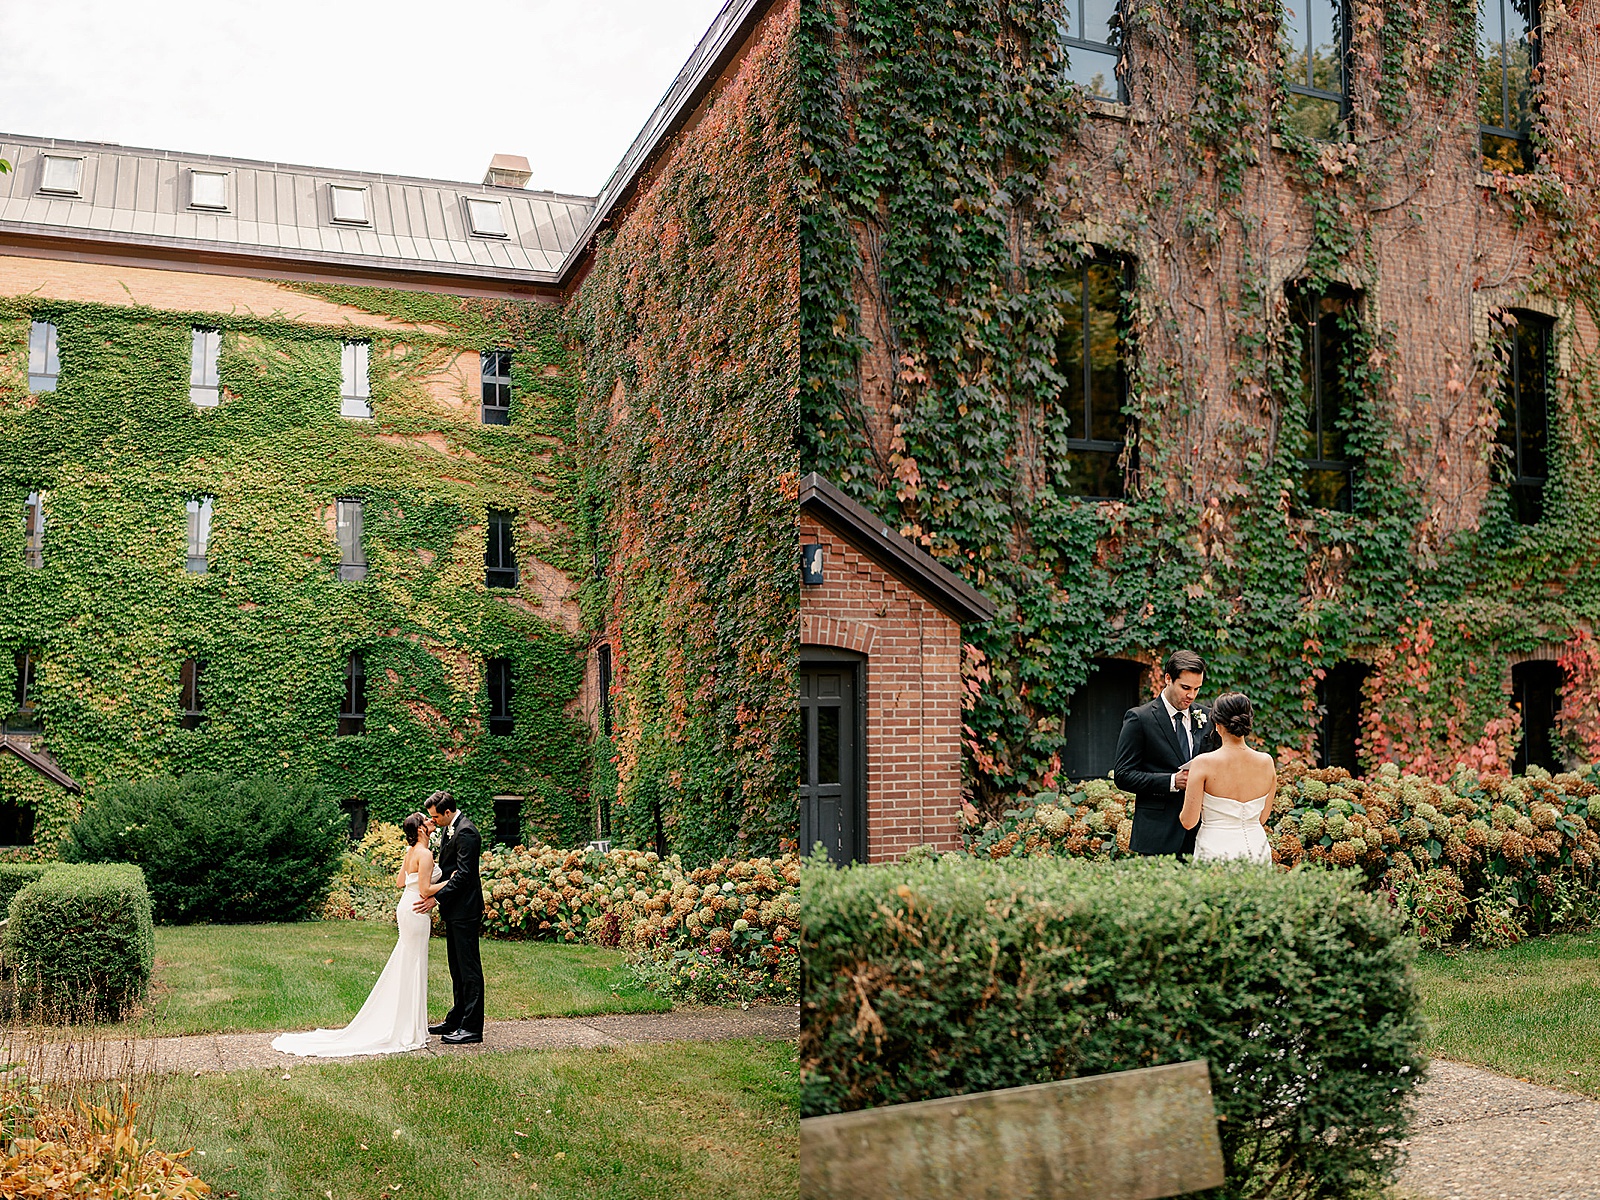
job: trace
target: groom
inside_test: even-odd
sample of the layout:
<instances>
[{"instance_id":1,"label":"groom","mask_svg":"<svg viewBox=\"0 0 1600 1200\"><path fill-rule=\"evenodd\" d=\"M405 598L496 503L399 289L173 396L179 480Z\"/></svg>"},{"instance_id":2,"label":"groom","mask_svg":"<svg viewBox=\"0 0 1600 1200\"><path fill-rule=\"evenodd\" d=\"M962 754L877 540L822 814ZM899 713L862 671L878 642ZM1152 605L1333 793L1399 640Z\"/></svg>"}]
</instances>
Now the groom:
<instances>
[{"instance_id":1,"label":"groom","mask_svg":"<svg viewBox=\"0 0 1600 1200\"><path fill-rule=\"evenodd\" d=\"M435 791L426 802L428 813L442 833L437 863L446 882L433 896L416 902L415 911L428 913L437 902L444 925L454 1004L439 1024L429 1026L429 1034L441 1035L442 1044L482 1043L484 1019L484 984L479 945L484 906L479 873L480 835L474 824L461 813L449 792Z\"/></svg>"},{"instance_id":2,"label":"groom","mask_svg":"<svg viewBox=\"0 0 1600 1200\"><path fill-rule=\"evenodd\" d=\"M1118 742L1113 778L1120 789L1136 794L1130 849L1140 855L1191 855L1194 849L1196 830L1184 830L1179 821L1189 774L1187 765L1194 756L1218 748L1221 742L1205 709L1193 703L1204 681L1205 665L1197 653L1179 649L1166 659L1162 692L1150 703L1126 711Z\"/></svg>"}]
</instances>

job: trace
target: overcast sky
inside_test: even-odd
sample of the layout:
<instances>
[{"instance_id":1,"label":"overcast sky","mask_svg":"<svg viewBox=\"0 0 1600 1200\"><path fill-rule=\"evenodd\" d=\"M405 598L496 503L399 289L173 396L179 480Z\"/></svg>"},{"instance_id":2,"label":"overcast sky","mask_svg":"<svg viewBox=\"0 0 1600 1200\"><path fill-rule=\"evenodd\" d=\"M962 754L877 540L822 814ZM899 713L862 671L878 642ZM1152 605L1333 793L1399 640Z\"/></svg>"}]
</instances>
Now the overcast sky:
<instances>
[{"instance_id":1,"label":"overcast sky","mask_svg":"<svg viewBox=\"0 0 1600 1200\"><path fill-rule=\"evenodd\" d=\"M463 181L480 180L493 153L523 154L534 169L530 187L591 195L597 193L725 0L477 0L471 5L395 0L0 0L0 131Z\"/></svg>"}]
</instances>

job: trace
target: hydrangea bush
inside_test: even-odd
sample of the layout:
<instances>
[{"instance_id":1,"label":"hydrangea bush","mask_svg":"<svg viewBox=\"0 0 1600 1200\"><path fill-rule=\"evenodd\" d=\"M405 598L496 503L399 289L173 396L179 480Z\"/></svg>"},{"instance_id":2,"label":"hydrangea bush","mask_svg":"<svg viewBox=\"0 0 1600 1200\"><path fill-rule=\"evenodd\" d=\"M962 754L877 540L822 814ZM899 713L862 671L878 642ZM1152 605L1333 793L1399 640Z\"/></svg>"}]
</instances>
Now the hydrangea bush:
<instances>
[{"instance_id":1,"label":"hydrangea bush","mask_svg":"<svg viewBox=\"0 0 1600 1200\"><path fill-rule=\"evenodd\" d=\"M1445 782L1407 774L1388 763L1368 778L1356 779L1340 768L1313 770L1294 765L1283 767L1268 829L1276 863L1288 868L1303 864L1360 871L1368 890L1384 893L1401 910L1410 930L1431 947L1466 938L1485 946L1506 946L1527 935L1588 924L1600 913L1600 768L1553 775L1534 766L1522 777L1460 769ZM968 850L982 858L1061 856L1108 860L1128 856L1134 798L1106 780L1090 780L1065 793L1040 793L987 826L969 825L964 836Z\"/></svg>"},{"instance_id":2,"label":"hydrangea bush","mask_svg":"<svg viewBox=\"0 0 1600 1200\"><path fill-rule=\"evenodd\" d=\"M764 999L792 1002L798 994L799 860L793 854L779 858L724 859L704 868L687 869L678 857L633 850L597 851L540 846L487 849L479 862L486 904L484 931L490 937L534 939L618 947L630 954L637 972L652 986L674 998L716 1003ZM375 822L362 842L347 854L323 917L393 919L395 896L393 878L405 846L397 827Z\"/></svg>"}]
</instances>

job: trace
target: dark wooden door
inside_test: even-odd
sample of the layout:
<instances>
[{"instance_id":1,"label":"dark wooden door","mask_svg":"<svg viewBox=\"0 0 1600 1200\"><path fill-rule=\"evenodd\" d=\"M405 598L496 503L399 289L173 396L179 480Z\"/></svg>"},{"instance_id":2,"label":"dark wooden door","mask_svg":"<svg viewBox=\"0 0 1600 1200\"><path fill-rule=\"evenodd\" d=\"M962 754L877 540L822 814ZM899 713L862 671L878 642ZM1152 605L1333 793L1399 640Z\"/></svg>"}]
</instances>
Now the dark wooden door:
<instances>
[{"instance_id":1,"label":"dark wooden door","mask_svg":"<svg viewBox=\"0 0 1600 1200\"><path fill-rule=\"evenodd\" d=\"M1535 660L1516 664L1513 668L1513 701L1522 718L1522 738L1513 768L1517 773L1525 772L1529 765L1537 765L1553 772L1559 770L1554 737L1563 680L1561 668L1557 662Z\"/></svg>"},{"instance_id":2,"label":"dark wooden door","mask_svg":"<svg viewBox=\"0 0 1600 1200\"><path fill-rule=\"evenodd\" d=\"M857 768L858 754L856 666L852 663L802 664L800 676L801 768L801 849L807 853L819 842L823 843L831 860L840 865L862 860L864 847Z\"/></svg>"},{"instance_id":3,"label":"dark wooden door","mask_svg":"<svg viewBox=\"0 0 1600 1200\"><path fill-rule=\"evenodd\" d=\"M1062 759L1063 774L1070 780L1103 778L1110 773L1115 763L1117 743L1126 711L1140 703L1140 683L1144 668L1140 663L1126 660L1101 660L1086 683L1074 693L1065 723Z\"/></svg>"}]
</instances>

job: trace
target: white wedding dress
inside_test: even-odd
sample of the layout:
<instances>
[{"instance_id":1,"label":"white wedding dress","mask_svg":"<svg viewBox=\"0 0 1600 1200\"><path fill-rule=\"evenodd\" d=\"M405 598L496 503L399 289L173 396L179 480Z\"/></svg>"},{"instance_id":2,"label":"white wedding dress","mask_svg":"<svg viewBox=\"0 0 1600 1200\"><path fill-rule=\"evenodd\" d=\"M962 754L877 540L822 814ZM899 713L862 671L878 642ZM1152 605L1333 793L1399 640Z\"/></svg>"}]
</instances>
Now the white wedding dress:
<instances>
[{"instance_id":1,"label":"white wedding dress","mask_svg":"<svg viewBox=\"0 0 1600 1200\"><path fill-rule=\"evenodd\" d=\"M419 896L417 873L410 873L396 909L398 940L390 958L361 1009L346 1028L280 1035L271 1042L276 1050L301 1056L336 1057L398 1053L420 1048L428 1042L427 997L428 951L431 923L429 915L412 909ZM435 865L432 878L436 883L442 874Z\"/></svg>"},{"instance_id":2,"label":"white wedding dress","mask_svg":"<svg viewBox=\"0 0 1600 1200\"><path fill-rule=\"evenodd\" d=\"M1193 857L1195 862L1231 859L1244 859L1258 863L1271 862L1271 848L1260 818L1268 799L1268 795L1246 802L1215 796L1205 791Z\"/></svg>"}]
</instances>

